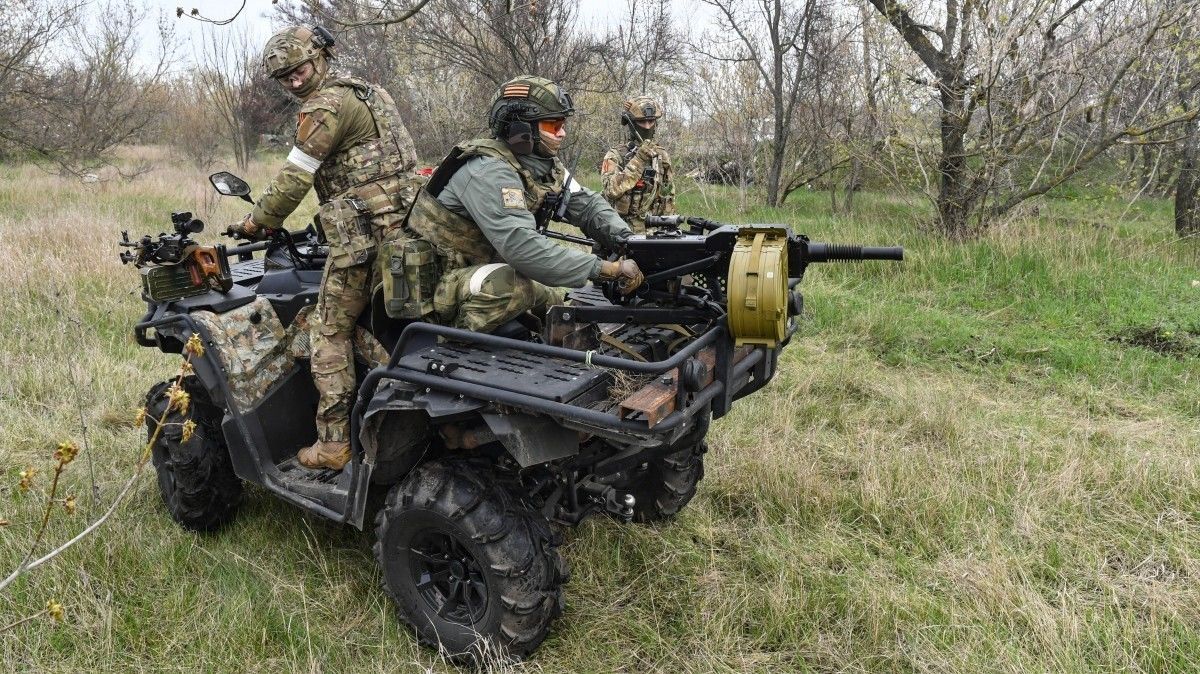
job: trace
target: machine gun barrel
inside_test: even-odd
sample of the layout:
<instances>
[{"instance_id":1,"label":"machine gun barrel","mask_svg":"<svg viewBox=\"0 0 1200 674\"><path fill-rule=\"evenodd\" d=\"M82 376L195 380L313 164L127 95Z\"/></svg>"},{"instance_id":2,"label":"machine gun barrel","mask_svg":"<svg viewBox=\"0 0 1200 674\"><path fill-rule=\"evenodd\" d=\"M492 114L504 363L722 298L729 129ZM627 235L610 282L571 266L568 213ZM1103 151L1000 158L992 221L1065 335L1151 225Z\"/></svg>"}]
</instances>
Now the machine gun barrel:
<instances>
[{"instance_id":1,"label":"machine gun barrel","mask_svg":"<svg viewBox=\"0 0 1200 674\"><path fill-rule=\"evenodd\" d=\"M808 242L804 256L805 262L819 262L873 260L886 260L903 261L903 247L884 247L814 242Z\"/></svg>"}]
</instances>

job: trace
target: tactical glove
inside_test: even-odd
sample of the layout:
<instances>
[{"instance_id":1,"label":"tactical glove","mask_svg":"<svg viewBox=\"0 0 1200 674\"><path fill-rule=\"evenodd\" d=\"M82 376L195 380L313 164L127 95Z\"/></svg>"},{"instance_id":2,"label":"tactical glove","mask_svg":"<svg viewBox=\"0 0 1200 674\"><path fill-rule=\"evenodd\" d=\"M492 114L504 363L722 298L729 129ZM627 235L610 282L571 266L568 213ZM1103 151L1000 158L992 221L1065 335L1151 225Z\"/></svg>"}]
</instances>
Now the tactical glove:
<instances>
[{"instance_id":1,"label":"tactical glove","mask_svg":"<svg viewBox=\"0 0 1200 674\"><path fill-rule=\"evenodd\" d=\"M615 261L602 261L599 273L598 280L603 281L616 281L618 288L623 295L628 295L644 282L644 276L634 260L622 258Z\"/></svg>"},{"instance_id":2,"label":"tactical glove","mask_svg":"<svg viewBox=\"0 0 1200 674\"><path fill-rule=\"evenodd\" d=\"M228 236L236 238L244 238L252 240L260 240L266 237L270 231L266 228L260 227L253 220L251 215L247 215L243 220L228 227L224 233Z\"/></svg>"},{"instance_id":3,"label":"tactical glove","mask_svg":"<svg viewBox=\"0 0 1200 674\"><path fill-rule=\"evenodd\" d=\"M650 162L657 154L657 146L651 141L647 141L640 144L636 152L635 156L645 162Z\"/></svg>"}]
</instances>

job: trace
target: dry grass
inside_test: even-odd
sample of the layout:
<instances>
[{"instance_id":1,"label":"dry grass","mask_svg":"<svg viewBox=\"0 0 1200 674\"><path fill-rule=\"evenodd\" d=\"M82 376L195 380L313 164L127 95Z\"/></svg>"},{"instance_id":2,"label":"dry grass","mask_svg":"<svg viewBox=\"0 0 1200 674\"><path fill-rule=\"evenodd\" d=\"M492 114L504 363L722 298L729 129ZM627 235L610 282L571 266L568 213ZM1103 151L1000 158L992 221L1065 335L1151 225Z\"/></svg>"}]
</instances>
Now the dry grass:
<instances>
[{"instance_id":1,"label":"dry grass","mask_svg":"<svg viewBox=\"0 0 1200 674\"><path fill-rule=\"evenodd\" d=\"M911 208L890 196L864 197L854 220L823 215L827 198L816 194L782 212L712 213L745 222L792 219L818 239L906 244L911 259L902 266L815 267L806 281L810 315L777 380L713 426L705 480L695 501L673 524L655 527L620 526L600 517L571 533L565 553L573 568L566 614L526 671L725 672L833 671L1180 672L1200 670L1200 359L1111 339L1133 328L1200 331L1200 264L1193 248L1169 240L1167 213L1152 203L1098 228L1104 205L1053 203L1054 220L1013 222L978 243L948 245L919 232ZM369 551L370 536L315 520L255 489L235 525L212 537L198 537L176 528L161 508L153 480L145 479L127 507L95 538L15 584L0 600L0 625L37 611L55 597L67 607L65 621L36 620L0 636L0 663L9 671L440 671L449 669L399 626ZM54 520L50 540L65 540L107 501L135 461L140 435L127 422L147 387L176 370L174 359L133 345L128 328L141 313L136 272L116 261L118 232L158 232L169 226L169 210L192 209L216 231L246 211L244 202L214 200L203 174L163 167L135 182L79 185L21 165L0 170L0 454L4 467L0 569L14 565L28 543L40 500L14 489L21 466L47 463L55 442L87 425L87 448L67 475L80 512ZM249 174L262 186L273 164L262 161ZM100 498L92 504L89 471L94 472Z\"/></svg>"}]
</instances>

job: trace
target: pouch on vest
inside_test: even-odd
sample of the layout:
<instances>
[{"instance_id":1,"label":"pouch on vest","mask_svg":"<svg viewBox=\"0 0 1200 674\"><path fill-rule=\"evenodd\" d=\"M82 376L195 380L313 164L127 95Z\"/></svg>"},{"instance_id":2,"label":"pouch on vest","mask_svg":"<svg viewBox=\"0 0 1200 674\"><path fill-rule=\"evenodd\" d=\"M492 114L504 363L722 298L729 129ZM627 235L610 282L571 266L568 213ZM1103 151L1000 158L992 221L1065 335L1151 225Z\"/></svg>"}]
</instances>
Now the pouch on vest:
<instances>
[{"instance_id":1,"label":"pouch on vest","mask_svg":"<svg viewBox=\"0 0 1200 674\"><path fill-rule=\"evenodd\" d=\"M336 199L325 203L320 208L318 213L321 225L329 242L329 257L332 268L340 269L366 263L370 260L376 245L371 229L371 223L365 205L357 199Z\"/></svg>"},{"instance_id":2,"label":"pouch on vest","mask_svg":"<svg viewBox=\"0 0 1200 674\"><path fill-rule=\"evenodd\" d=\"M449 210L425 189L417 194L406 221L407 228L423 239L430 242L451 260L451 266L461 266L489 263L495 254L495 250L475 223ZM454 261L455 256L463 258Z\"/></svg>"},{"instance_id":3,"label":"pouch on vest","mask_svg":"<svg viewBox=\"0 0 1200 674\"><path fill-rule=\"evenodd\" d=\"M434 312L434 294L440 275L435 247L429 242L419 239L399 239L382 244L380 259L382 263L381 280L385 311L391 319L421 319Z\"/></svg>"}]
</instances>

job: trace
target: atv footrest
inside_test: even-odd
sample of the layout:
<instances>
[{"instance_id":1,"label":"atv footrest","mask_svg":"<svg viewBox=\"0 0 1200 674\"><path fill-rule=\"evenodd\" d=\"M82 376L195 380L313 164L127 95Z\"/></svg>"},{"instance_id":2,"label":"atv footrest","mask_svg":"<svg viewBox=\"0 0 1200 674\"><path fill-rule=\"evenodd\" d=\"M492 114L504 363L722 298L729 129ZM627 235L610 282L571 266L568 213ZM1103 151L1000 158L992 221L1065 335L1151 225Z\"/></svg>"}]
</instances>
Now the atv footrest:
<instances>
[{"instance_id":1,"label":"atv footrest","mask_svg":"<svg viewBox=\"0 0 1200 674\"><path fill-rule=\"evenodd\" d=\"M582 364L534 354L514 349L499 348L483 345L468 345L445 342L409 354L400 359L400 367L480 385L480 398L487 399L487 389L500 389L558 402L570 402L609 379L609 375L605 369L587 367Z\"/></svg>"},{"instance_id":2,"label":"atv footrest","mask_svg":"<svg viewBox=\"0 0 1200 674\"><path fill-rule=\"evenodd\" d=\"M297 458L293 456L278 464L277 468L280 472L283 481L294 487L299 483L309 483L315 485L331 485L337 482L341 472L326 468L316 469L310 469L305 467L298 462Z\"/></svg>"}]
</instances>

